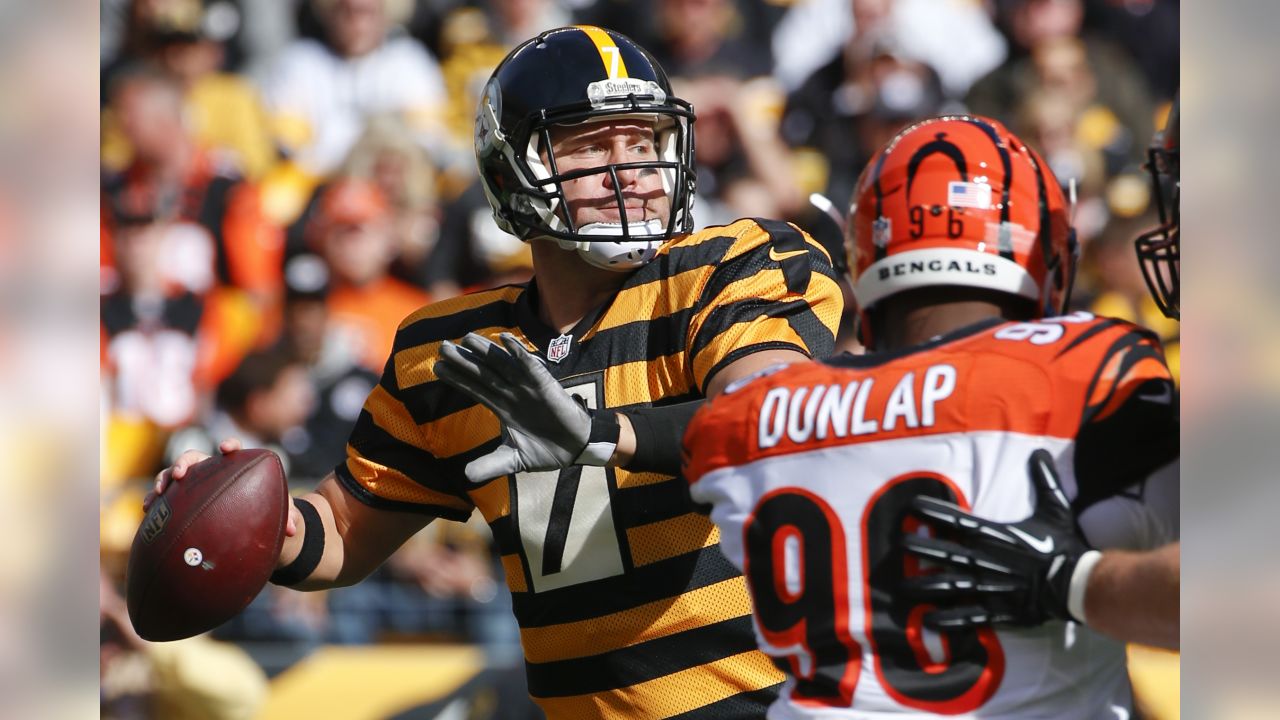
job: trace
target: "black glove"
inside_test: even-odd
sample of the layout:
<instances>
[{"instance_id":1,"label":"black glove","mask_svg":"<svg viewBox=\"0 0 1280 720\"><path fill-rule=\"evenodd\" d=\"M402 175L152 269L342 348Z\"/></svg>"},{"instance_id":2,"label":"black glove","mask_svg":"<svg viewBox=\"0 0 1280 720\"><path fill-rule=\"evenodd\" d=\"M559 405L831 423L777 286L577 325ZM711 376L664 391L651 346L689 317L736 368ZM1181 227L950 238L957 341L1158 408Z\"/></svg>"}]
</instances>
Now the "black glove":
<instances>
[{"instance_id":1,"label":"black glove","mask_svg":"<svg viewBox=\"0 0 1280 720\"><path fill-rule=\"evenodd\" d=\"M1019 522L1003 523L982 519L950 503L926 496L914 498L912 512L945 536L957 541L911 534L905 535L903 541L906 552L947 568L936 574L909 577L903 581L902 591L913 599L934 604L940 608L924 616L925 625L937 631L989 624L1035 626L1054 619L1082 622L1084 586L1099 553L1090 549L1077 531L1070 505L1062 491L1051 454L1042 449L1031 454L1028 471L1036 493L1034 514Z\"/></svg>"}]
</instances>

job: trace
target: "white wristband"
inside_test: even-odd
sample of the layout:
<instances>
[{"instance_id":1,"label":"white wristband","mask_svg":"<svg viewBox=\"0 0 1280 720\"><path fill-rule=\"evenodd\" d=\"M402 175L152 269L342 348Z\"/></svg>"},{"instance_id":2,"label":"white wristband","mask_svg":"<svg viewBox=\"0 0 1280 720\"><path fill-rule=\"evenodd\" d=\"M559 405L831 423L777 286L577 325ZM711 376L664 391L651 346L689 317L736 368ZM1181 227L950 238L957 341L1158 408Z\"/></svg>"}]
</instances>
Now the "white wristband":
<instances>
[{"instance_id":1,"label":"white wristband","mask_svg":"<svg viewBox=\"0 0 1280 720\"><path fill-rule=\"evenodd\" d=\"M590 441L573 463L577 465L598 466L606 466L614 454L617 446L616 442L606 442L590 443Z\"/></svg>"},{"instance_id":2,"label":"white wristband","mask_svg":"<svg viewBox=\"0 0 1280 720\"><path fill-rule=\"evenodd\" d=\"M1102 553L1096 550L1089 550L1081 556L1076 565L1069 583L1067 603L1067 608L1070 615L1083 624L1088 624L1085 615L1085 599L1089 579L1095 567L1102 557Z\"/></svg>"}]
</instances>

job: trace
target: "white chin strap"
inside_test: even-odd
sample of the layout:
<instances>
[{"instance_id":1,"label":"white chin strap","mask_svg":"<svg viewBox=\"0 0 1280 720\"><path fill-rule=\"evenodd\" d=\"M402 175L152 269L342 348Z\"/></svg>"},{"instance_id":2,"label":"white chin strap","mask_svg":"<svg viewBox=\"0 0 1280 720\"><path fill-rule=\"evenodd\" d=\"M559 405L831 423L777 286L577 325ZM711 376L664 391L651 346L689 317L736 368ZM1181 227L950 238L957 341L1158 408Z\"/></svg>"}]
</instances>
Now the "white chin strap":
<instances>
[{"instance_id":1,"label":"white chin strap","mask_svg":"<svg viewBox=\"0 0 1280 720\"><path fill-rule=\"evenodd\" d=\"M579 256L590 265L607 270L626 271L640 267L653 260L662 244L661 237L667 228L663 222L655 218L641 222L629 223L627 227L629 236L640 239L623 240L623 225L619 223L593 223L585 225L577 230L577 235L581 236L621 238L613 241L604 240L575 242L571 240L557 239L557 243L565 250L576 250Z\"/></svg>"}]
</instances>

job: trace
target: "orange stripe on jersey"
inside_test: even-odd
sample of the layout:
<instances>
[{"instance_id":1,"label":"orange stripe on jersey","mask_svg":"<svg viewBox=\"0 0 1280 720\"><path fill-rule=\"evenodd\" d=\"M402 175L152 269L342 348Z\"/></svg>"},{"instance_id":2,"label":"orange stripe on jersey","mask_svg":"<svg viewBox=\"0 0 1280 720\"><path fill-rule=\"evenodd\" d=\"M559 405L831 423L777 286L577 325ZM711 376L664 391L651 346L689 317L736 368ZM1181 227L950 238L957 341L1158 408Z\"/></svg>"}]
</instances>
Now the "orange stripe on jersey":
<instances>
[{"instance_id":1,"label":"orange stripe on jersey","mask_svg":"<svg viewBox=\"0 0 1280 720\"><path fill-rule=\"evenodd\" d=\"M714 303L710 303L691 320L690 326L696 332L718 305L744 299L760 297L776 297L776 287L786 287L785 277L781 268L768 268L728 284L716 296ZM721 265L763 244L757 226L752 226L757 232L745 232L726 253ZM840 287L830 278L814 273L808 278L811 283L815 281L823 282L828 286L820 290L810 289L805 293L809 297L821 297L833 294L842 298ZM804 241L807 248L817 249L824 257L829 257L817 242L805 235ZM837 314L842 311L842 307L837 309ZM766 235L763 242L769 242ZM771 257L775 249L771 247Z\"/></svg>"},{"instance_id":2,"label":"orange stripe on jersey","mask_svg":"<svg viewBox=\"0 0 1280 720\"><path fill-rule=\"evenodd\" d=\"M417 346L395 353L393 360L397 384L400 388L405 389L430 382L435 380L434 363L438 357L439 342L433 342Z\"/></svg>"},{"instance_id":3,"label":"orange stripe on jersey","mask_svg":"<svg viewBox=\"0 0 1280 720\"><path fill-rule=\"evenodd\" d=\"M514 302L524 291L524 287L512 286L463 295L429 304L406 316L399 325L399 329L403 329L423 320L449 316L466 309L473 308L499 301L510 303Z\"/></svg>"},{"instance_id":4,"label":"orange stripe on jersey","mask_svg":"<svg viewBox=\"0 0 1280 720\"><path fill-rule=\"evenodd\" d=\"M468 494L472 499L476 506L482 510L487 522L491 522L510 514L510 492L509 485L501 480L495 480L469 490Z\"/></svg>"},{"instance_id":5,"label":"orange stripe on jersey","mask_svg":"<svg viewBox=\"0 0 1280 720\"><path fill-rule=\"evenodd\" d=\"M732 656L693 669L675 673L614 691L592 695L534 699L551 718L619 720L656 720L686 713L742 692L769 687L782 681L783 677L766 656L757 650ZM692 687L698 688L696 693L687 692Z\"/></svg>"},{"instance_id":6,"label":"orange stripe on jersey","mask_svg":"<svg viewBox=\"0 0 1280 720\"><path fill-rule=\"evenodd\" d=\"M471 512L471 506L458 497L434 491L420 485L399 471L373 462L360 455L348 444L346 467L356 482L377 496L388 500L446 507L466 512Z\"/></svg>"},{"instance_id":7,"label":"orange stripe on jersey","mask_svg":"<svg viewBox=\"0 0 1280 720\"><path fill-rule=\"evenodd\" d=\"M614 469L617 487L621 489L657 484L672 481L673 476L651 472L634 472L619 467Z\"/></svg>"},{"instance_id":8,"label":"orange stripe on jersey","mask_svg":"<svg viewBox=\"0 0 1280 720\"><path fill-rule=\"evenodd\" d=\"M1095 422L1103 420L1115 412L1127 402L1135 390L1149 379L1166 377L1168 373L1166 366L1156 359L1152 358L1144 358L1134 365L1122 380L1117 383L1115 391L1104 407L1091 419Z\"/></svg>"},{"instance_id":9,"label":"orange stripe on jersey","mask_svg":"<svg viewBox=\"0 0 1280 720\"><path fill-rule=\"evenodd\" d=\"M702 386L712 369L735 348L759 343L774 342L788 343L803 348L807 347L804 341L795 331L787 320L783 318L760 317L750 323L740 323L727 328L703 348L696 357L693 364L693 371L697 383Z\"/></svg>"},{"instance_id":10,"label":"orange stripe on jersey","mask_svg":"<svg viewBox=\"0 0 1280 720\"><path fill-rule=\"evenodd\" d=\"M519 554L501 555L501 561L509 588L511 592L527 592L527 587L522 562Z\"/></svg>"},{"instance_id":11,"label":"orange stripe on jersey","mask_svg":"<svg viewBox=\"0 0 1280 720\"><path fill-rule=\"evenodd\" d=\"M707 516L697 513L690 513L674 518L628 529L627 534L634 564L642 566L718 544L720 537L719 530Z\"/></svg>"},{"instance_id":12,"label":"orange stripe on jersey","mask_svg":"<svg viewBox=\"0 0 1280 720\"><path fill-rule=\"evenodd\" d=\"M675 598L666 598L624 611L577 622L520 630L527 661L535 663L596 655L719 622L750 615L751 609L744 579L740 576L684 593ZM571 713L561 717L579 717Z\"/></svg>"},{"instance_id":13,"label":"orange stripe on jersey","mask_svg":"<svg viewBox=\"0 0 1280 720\"><path fill-rule=\"evenodd\" d=\"M692 390L691 379L684 373L683 352L646 361L617 364L607 367L604 372L604 390L606 407L616 407L639 403L651 403L666 397L682 395Z\"/></svg>"},{"instance_id":14,"label":"orange stripe on jersey","mask_svg":"<svg viewBox=\"0 0 1280 720\"><path fill-rule=\"evenodd\" d=\"M364 408L371 416L375 424L385 430L394 438L409 445L417 445L422 442L423 438L420 428L403 404L390 395L382 385L375 385L366 400Z\"/></svg>"},{"instance_id":15,"label":"orange stripe on jersey","mask_svg":"<svg viewBox=\"0 0 1280 720\"><path fill-rule=\"evenodd\" d=\"M651 282L624 290L625 301L637 307L668 311L655 313L650 317L640 317L626 313L606 313L599 324L594 328L594 332L610 329L634 322L648 322L685 309L684 305L677 305L672 302L671 298L696 299L700 289L699 285L705 281L713 268L704 266L687 270L664 278L659 282ZM620 295L615 301L622 300L624 296Z\"/></svg>"},{"instance_id":16,"label":"orange stripe on jersey","mask_svg":"<svg viewBox=\"0 0 1280 720\"><path fill-rule=\"evenodd\" d=\"M1124 351L1113 355L1107 359L1105 364L1098 373L1098 382L1091 394L1087 399L1087 404L1091 406L1101 405L1116 386L1117 377L1123 360Z\"/></svg>"},{"instance_id":17,"label":"orange stripe on jersey","mask_svg":"<svg viewBox=\"0 0 1280 720\"><path fill-rule=\"evenodd\" d=\"M437 380L433 365L439 357L440 342L428 342L395 353L394 362L397 384L402 390ZM514 330L506 327L487 327L473 331L496 342L499 333Z\"/></svg>"},{"instance_id":18,"label":"orange stripe on jersey","mask_svg":"<svg viewBox=\"0 0 1280 720\"><path fill-rule=\"evenodd\" d=\"M429 422L421 426L429 451L438 457L452 457L480 446L497 436L501 431L501 425L498 419L489 409L482 405L474 406Z\"/></svg>"},{"instance_id":19,"label":"orange stripe on jersey","mask_svg":"<svg viewBox=\"0 0 1280 720\"><path fill-rule=\"evenodd\" d=\"M619 49L613 39L602 28L586 25L577 25L576 28L584 32L591 39L600 55L606 73L610 79L625 78L629 77L628 71Z\"/></svg>"}]
</instances>

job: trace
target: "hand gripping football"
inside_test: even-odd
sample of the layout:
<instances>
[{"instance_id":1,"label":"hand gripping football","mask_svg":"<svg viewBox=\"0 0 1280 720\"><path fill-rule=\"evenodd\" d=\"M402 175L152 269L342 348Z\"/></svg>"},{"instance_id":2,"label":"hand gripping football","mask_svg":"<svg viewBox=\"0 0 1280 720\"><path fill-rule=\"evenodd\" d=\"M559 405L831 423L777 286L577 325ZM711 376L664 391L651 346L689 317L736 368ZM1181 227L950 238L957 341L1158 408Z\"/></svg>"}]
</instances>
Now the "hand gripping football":
<instances>
[{"instance_id":1,"label":"hand gripping football","mask_svg":"<svg viewBox=\"0 0 1280 720\"><path fill-rule=\"evenodd\" d=\"M155 499L134 538L127 570L127 605L132 624L142 638L154 641L170 641L189 637L211 630L242 611L263 588L273 572L283 544L290 500L286 478L279 458L269 450L253 449L212 457L190 467L184 480L171 483L164 494Z\"/></svg>"}]
</instances>

